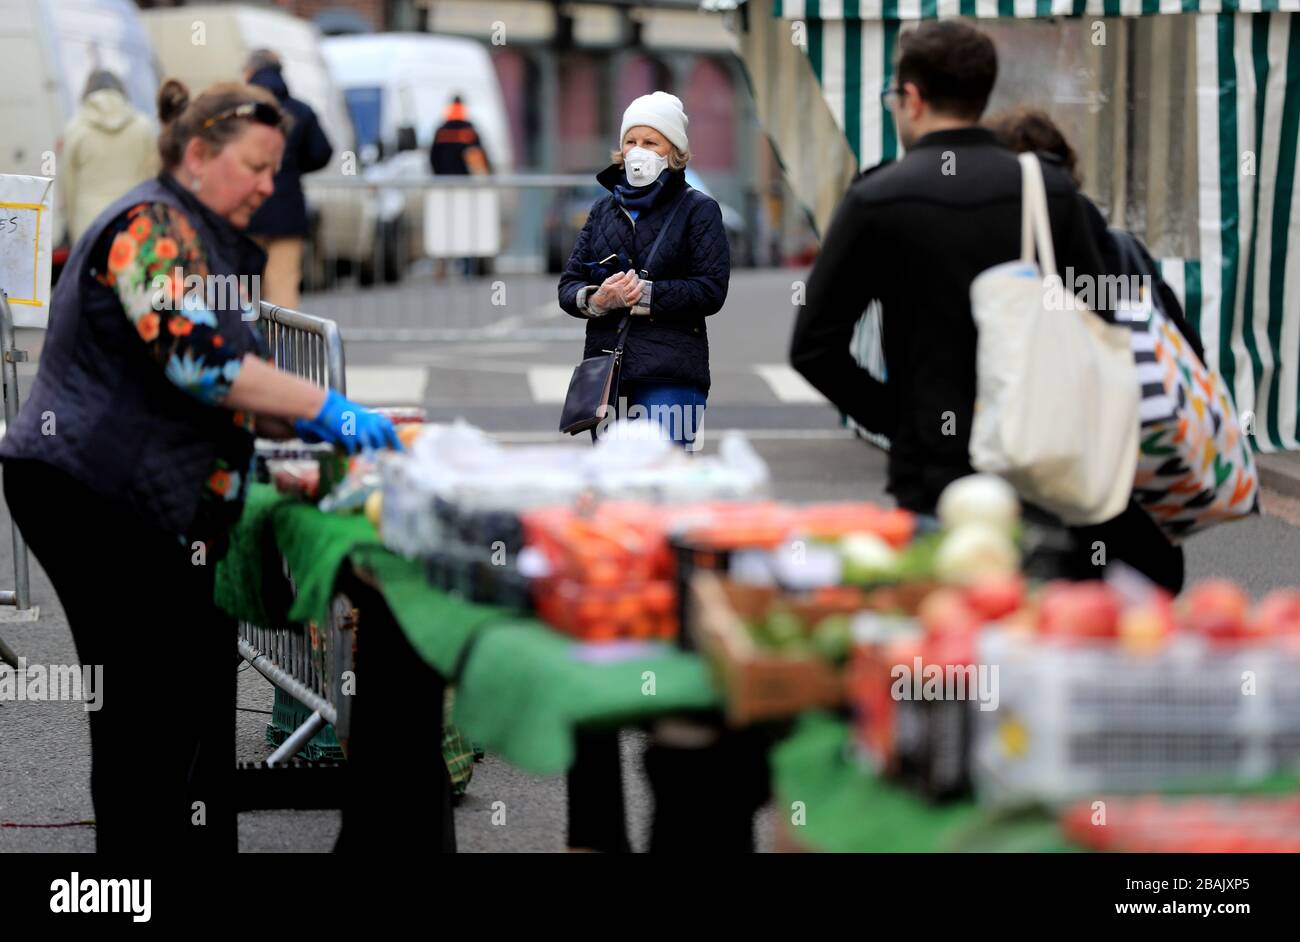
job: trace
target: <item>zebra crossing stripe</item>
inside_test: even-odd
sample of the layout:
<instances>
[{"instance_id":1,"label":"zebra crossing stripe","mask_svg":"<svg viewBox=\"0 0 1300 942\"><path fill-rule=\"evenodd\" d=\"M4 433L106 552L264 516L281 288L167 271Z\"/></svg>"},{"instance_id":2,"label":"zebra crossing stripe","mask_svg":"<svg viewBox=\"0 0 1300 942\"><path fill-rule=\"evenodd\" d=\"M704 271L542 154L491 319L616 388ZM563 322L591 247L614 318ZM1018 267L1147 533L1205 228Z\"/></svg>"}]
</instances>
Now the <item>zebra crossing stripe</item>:
<instances>
[{"instance_id":1,"label":"zebra crossing stripe","mask_svg":"<svg viewBox=\"0 0 1300 942\"><path fill-rule=\"evenodd\" d=\"M813 387L798 372L788 365L782 364L759 364L754 366L754 370L767 384L779 400L784 403L795 403L818 404L826 402L825 398Z\"/></svg>"}]
</instances>

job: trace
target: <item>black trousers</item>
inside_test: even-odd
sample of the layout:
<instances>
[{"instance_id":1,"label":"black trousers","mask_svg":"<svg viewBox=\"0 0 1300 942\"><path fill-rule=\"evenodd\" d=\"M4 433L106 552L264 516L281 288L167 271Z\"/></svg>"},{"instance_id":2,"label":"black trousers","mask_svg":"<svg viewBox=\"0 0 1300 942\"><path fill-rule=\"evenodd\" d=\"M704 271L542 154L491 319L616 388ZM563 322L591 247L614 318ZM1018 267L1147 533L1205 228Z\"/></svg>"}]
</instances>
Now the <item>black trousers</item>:
<instances>
[{"instance_id":1,"label":"black trousers","mask_svg":"<svg viewBox=\"0 0 1300 942\"><path fill-rule=\"evenodd\" d=\"M123 504L105 500L62 471L41 463L10 460L4 464L4 492L13 518L32 552L50 578L68 620L81 665L103 665L101 708L88 713L92 748L91 788L99 852L142 854L237 851L237 820L231 786L235 760L235 672L231 656L237 638L235 623L216 608L212 599L214 559L195 565L192 550L171 534L147 524Z\"/></svg>"},{"instance_id":2,"label":"black trousers","mask_svg":"<svg viewBox=\"0 0 1300 942\"><path fill-rule=\"evenodd\" d=\"M673 853L706 851L744 853L754 851L753 819L756 812L771 796L767 757L773 738L770 730L761 727L738 730L727 729L720 716L697 717L697 721L716 730L717 738L707 746L680 747L652 741L644 752L643 765L654 803L648 851ZM591 730L577 734L575 762L568 773L568 846L607 852L630 852L617 730Z\"/></svg>"}]
</instances>

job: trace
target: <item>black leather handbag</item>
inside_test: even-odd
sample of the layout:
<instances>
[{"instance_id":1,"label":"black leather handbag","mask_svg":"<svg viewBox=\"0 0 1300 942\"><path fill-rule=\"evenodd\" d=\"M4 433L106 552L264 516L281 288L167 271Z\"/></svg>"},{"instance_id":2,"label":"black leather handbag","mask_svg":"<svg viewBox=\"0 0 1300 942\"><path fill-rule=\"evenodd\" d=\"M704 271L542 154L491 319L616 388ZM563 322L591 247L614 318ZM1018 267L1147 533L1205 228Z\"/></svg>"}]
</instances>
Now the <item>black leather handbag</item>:
<instances>
[{"instance_id":1,"label":"black leather handbag","mask_svg":"<svg viewBox=\"0 0 1300 942\"><path fill-rule=\"evenodd\" d=\"M618 375L625 340L632 318L630 313L624 317L614 348L599 355L586 358L574 369L566 395L559 428L564 433L577 434L595 427L605 419L617 395ZM686 187L673 205L650 248L645 265L641 270L643 276L648 276L650 265L677 212L690 192L690 188Z\"/></svg>"}]
</instances>

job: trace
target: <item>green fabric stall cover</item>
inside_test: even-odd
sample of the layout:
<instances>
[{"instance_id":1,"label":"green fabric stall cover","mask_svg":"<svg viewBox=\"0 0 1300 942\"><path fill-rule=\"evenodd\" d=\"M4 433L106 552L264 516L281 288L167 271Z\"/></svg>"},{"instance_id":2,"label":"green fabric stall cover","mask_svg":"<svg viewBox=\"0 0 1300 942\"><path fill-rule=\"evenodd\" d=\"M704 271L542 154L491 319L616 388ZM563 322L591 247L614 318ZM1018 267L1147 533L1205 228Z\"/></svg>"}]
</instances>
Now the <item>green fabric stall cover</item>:
<instances>
[{"instance_id":1,"label":"green fabric stall cover","mask_svg":"<svg viewBox=\"0 0 1300 942\"><path fill-rule=\"evenodd\" d=\"M479 631L511 617L510 613L496 607L468 602L442 592L429 585L421 565L396 555L382 547L361 546L352 553L353 563L367 571L377 582L390 610L410 644L425 661L447 679L454 682L465 647Z\"/></svg>"},{"instance_id":2,"label":"green fabric stall cover","mask_svg":"<svg viewBox=\"0 0 1300 942\"><path fill-rule=\"evenodd\" d=\"M214 598L218 606L233 618L260 626L275 627L285 623L287 613L283 607L272 605L278 611L268 611L264 591L264 579L268 564L276 565L270 519L276 508L293 499L279 494L271 485L254 483L250 485L241 518L231 530L227 555L218 563L215 577Z\"/></svg>"},{"instance_id":3,"label":"green fabric stall cover","mask_svg":"<svg viewBox=\"0 0 1300 942\"><path fill-rule=\"evenodd\" d=\"M457 689L454 721L469 737L521 769L537 774L560 774L568 768L573 758L574 727L602 725L612 728L660 714L716 708L721 702L703 658L664 645L622 660L598 660L605 645L579 645L535 622L522 621L495 626L481 634L468 658Z\"/></svg>"},{"instance_id":4,"label":"green fabric stall cover","mask_svg":"<svg viewBox=\"0 0 1300 942\"><path fill-rule=\"evenodd\" d=\"M330 604L339 569L352 551L363 546L383 549L377 529L361 514L323 513L313 505L303 502L292 502L277 508L272 517L277 545L293 577L297 593L287 616L294 622L315 621L322 625L328 620Z\"/></svg>"},{"instance_id":5,"label":"green fabric stall cover","mask_svg":"<svg viewBox=\"0 0 1300 942\"><path fill-rule=\"evenodd\" d=\"M219 606L235 618L266 627L276 627L288 621L326 623L337 571L352 550L361 546L380 546L377 530L360 514L326 514L299 498L279 494L270 484L251 484L243 514L231 533L229 551L218 566L214 596ZM294 599L269 598L265 590L268 566L279 572L279 554L288 564L297 588Z\"/></svg>"},{"instance_id":6,"label":"green fabric stall cover","mask_svg":"<svg viewBox=\"0 0 1300 942\"><path fill-rule=\"evenodd\" d=\"M579 645L530 618L495 607L467 602L429 586L420 564L397 557L379 544L375 529L361 516L324 514L308 503L278 495L268 486L253 488L219 580L218 599L226 610L253 623L272 624L262 594L261 574L268 528L295 578L297 596L281 621L325 620L338 568L348 559L374 576L390 609L414 649L443 676L457 684L455 723L475 742L525 770L541 774L559 774L572 763L574 727L586 724L617 725L671 712L715 708L721 703L702 658L663 645L616 662L606 660L610 647Z\"/></svg>"},{"instance_id":7,"label":"green fabric stall cover","mask_svg":"<svg viewBox=\"0 0 1300 942\"><path fill-rule=\"evenodd\" d=\"M793 734L772 751L771 761L778 814L792 815L792 802L801 801L806 823L789 829L796 841L812 849L835 852L930 852L963 850L976 851L1065 851L1074 849L1061 837L1052 817L1037 810L999 818L984 812L972 801L932 804L919 795L870 774L848 754L850 727L845 722L825 714L808 714L801 719Z\"/></svg>"}]
</instances>

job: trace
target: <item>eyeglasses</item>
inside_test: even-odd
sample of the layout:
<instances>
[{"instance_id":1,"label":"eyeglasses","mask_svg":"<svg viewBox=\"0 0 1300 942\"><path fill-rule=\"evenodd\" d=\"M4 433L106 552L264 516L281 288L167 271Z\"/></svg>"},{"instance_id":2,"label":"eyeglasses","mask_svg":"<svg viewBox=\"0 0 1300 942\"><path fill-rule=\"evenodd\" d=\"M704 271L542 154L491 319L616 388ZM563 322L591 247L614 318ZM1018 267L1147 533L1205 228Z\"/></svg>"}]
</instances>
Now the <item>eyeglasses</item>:
<instances>
[{"instance_id":1,"label":"eyeglasses","mask_svg":"<svg viewBox=\"0 0 1300 942\"><path fill-rule=\"evenodd\" d=\"M901 88L896 85L892 85L882 90L880 97L882 106L885 110L893 112L902 92Z\"/></svg>"},{"instance_id":2,"label":"eyeglasses","mask_svg":"<svg viewBox=\"0 0 1300 942\"><path fill-rule=\"evenodd\" d=\"M202 130L206 130L215 124L231 118L244 118L273 127L277 127L281 124L282 116L280 109L273 105L262 102L249 102L224 111L206 120L202 125Z\"/></svg>"}]
</instances>

